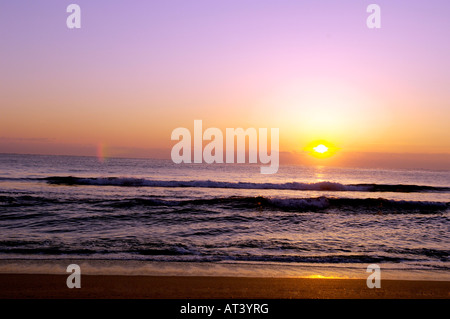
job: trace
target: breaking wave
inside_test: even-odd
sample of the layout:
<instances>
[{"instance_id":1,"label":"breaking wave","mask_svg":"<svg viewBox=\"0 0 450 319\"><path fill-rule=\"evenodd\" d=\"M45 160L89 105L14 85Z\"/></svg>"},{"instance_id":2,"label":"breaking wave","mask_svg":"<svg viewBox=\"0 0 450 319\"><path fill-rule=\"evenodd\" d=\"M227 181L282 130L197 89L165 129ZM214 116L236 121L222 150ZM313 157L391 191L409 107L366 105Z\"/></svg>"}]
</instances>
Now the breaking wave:
<instances>
[{"instance_id":1,"label":"breaking wave","mask_svg":"<svg viewBox=\"0 0 450 319\"><path fill-rule=\"evenodd\" d=\"M53 176L39 179L43 180L50 184L65 185L85 185L108 186L137 187L153 187L174 188L178 187L215 188L246 189L268 189L291 190L305 191L309 190L314 191L346 191L369 192L450 192L450 187L439 187L419 185L408 185L400 184L396 185L382 184L344 184L332 182L302 183L298 182L276 183L231 182L214 181L208 180L174 181L155 180L136 178L110 177L84 177L62 176Z\"/></svg>"},{"instance_id":2,"label":"breaking wave","mask_svg":"<svg viewBox=\"0 0 450 319\"><path fill-rule=\"evenodd\" d=\"M177 200L161 198L156 198L151 196L131 198L109 199L56 199L34 196L0 196L0 207L24 207L36 205L62 205L87 204L106 207L111 207L119 209L130 209L142 207L170 207L174 209L181 208L216 207L236 210L249 209L260 209L303 212L308 211L319 211L332 210L344 212L373 213L371 212L394 213L435 213L444 212L450 209L450 202L412 201L396 200L392 200L381 198L350 198L328 197L324 196L307 198L284 198L257 196L255 197L242 197L238 196L224 197L217 197L205 199L199 199Z\"/></svg>"}]
</instances>

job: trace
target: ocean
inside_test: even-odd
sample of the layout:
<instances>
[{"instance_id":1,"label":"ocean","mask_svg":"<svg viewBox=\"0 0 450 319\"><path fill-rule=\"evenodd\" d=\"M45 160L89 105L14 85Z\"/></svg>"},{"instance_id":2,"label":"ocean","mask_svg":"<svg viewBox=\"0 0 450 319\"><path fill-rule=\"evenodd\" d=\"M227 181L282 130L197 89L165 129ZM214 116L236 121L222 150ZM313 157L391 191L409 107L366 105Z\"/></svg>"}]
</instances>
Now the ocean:
<instances>
[{"instance_id":1,"label":"ocean","mask_svg":"<svg viewBox=\"0 0 450 319\"><path fill-rule=\"evenodd\" d=\"M121 274L298 277L363 278L368 276L367 267L372 264L380 265L382 278L403 279L450 280L450 219L450 171L365 169L281 165L277 174L262 175L258 164L175 164L168 160L111 158L99 159L95 157L0 154L0 272L51 273L65 273L65 267L71 263L78 263L84 273Z\"/></svg>"}]
</instances>

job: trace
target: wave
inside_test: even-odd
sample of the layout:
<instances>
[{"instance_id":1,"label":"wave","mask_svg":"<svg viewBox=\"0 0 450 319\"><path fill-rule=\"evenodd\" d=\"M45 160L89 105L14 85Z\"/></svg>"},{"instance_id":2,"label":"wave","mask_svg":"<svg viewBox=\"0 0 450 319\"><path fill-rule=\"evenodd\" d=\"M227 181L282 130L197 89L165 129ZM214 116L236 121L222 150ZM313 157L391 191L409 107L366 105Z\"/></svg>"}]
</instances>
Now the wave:
<instances>
[{"instance_id":1,"label":"wave","mask_svg":"<svg viewBox=\"0 0 450 319\"><path fill-rule=\"evenodd\" d=\"M344 191L367 192L450 192L450 187L442 187L419 185L411 185L399 184L395 185L387 184L344 184L333 182L302 183L298 182L276 183L231 182L204 180L178 181L170 181L156 180L137 178L109 177L84 177L62 176L54 176L50 177L40 178L37 180L43 180L50 184L61 185L85 185L108 186L139 187L153 187L174 188L178 187L215 188L246 189L268 189L309 191Z\"/></svg>"},{"instance_id":2,"label":"wave","mask_svg":"<svg viewBox=\"0 0 450 319\"><path fill-rule=\"evenodd\" d=\"M164 261L199 261L255 261L315 263L361 263L414 261L420 259L423 254L421 250L412 255L408 250L405 254L401 251L392 253L386 253L382 256L373 256L360 253L336 253L331 251L317 255L299 248L293 243L288 247L282 247L270 241L260 241L256 247L251 241L248 245L237 242L233 242L216 245L203 245L159 242L143 243L130 242L118 240L110 240L108 244L109 249L105 249L105 243L101 241L92 241L85 243L85 247L74 243L69 244L57 241L48 241L44 243L35 241L8 240L0 242L0 256L5 257L13 255L20 256L71 256L100 258L104 256L110 259L112 252L117 257L136 259ZM431 257L439 260L448 261L448 251L435 250Z\"/></svg>"},{"instance_id":3,"label":"wave","mask_svg":"<svg viewBox=\"0 0 450 319\"><path fill-rule=\"evenodd\" d=\"M300 249L293 243L291 248L287 248L272 246L270 242L263 242L259 246L230 244L225 247L218 246L208 247L191 245L160 243L158 248L150 246L140 245L132 248L119 242L111 241L112 249L107 249L102 245L92 245L88 248L77 247L73 248L61 243L49 243L46 247L31 245L26 242L17 241L13 243L4 242L0 241L0 256L5 260L16 257L35 259L36 257L77 258L100 260L104 259L109 260L115 259L177 262L275 262L283 263L334 264L350 263L354 264L363 263L367 264L374 263L385 263L420 262L427 259L444 263L449 262L448 250L431 250L431 255L428 249L388 251L381 252L377 255L360 252L337 253L332 251L318 253L310 252ZM428 265L435 268L448 269L445 264L439 265Z\"/></svg>"},{"instance_id":4,"label":"wave","mask_svg":"<svg viewBox=\"0 0 450 319\"><path fill-rule=\"evenodd\" d=\"M283 255L264 255L238 254L234 255L220 254L197 254L188 252L184 252L159 250L144 250L126 251L120 252L113 257L106 251L82 250L66 250L57 248L51 249L0 249L0 256L5 260L10 259L12 255L22 259L26 256L34 260L39 256L43 256L47 257L54 256L59 259L63 256L67 258L78 258L100 260L112 260L116 259L153 261L166 262L266 262L289 263L335 264L348 263L352 263L356 264L361 263L365 264L378 263L397 263L416 260L401 256L397 257L385 256L351 255L323 256L305 256Z\"/></svg>"},{"instance_id":5,"label":"wave","mask_svg":"<svg viewBox=\"0 0 450 319\"><path fill-rule=\"evenodd\" d=\"M257 196L253 197L242 197L238 196L180 200L157 198L151 196L131 198L109 199L102 198L94 199L56 199L34 196L0 196L0 207L20 207L48 205L90 205L108 207L119 209L134 209L155 207L166 208L182 213L185 208L190 212L199 210L204 211L214 207L236 210L259 210L263 209L268 210L307 212L321 211L359 213L440 213L450 210L450 202L415 201L395 200L380 198L352 198L330 197L325 196L306 198L284 198ZM10 214L6 213L1 218L11 218Z\"/></svg>"},{"instance_id":6,"label":"wave","mask_svg":"<svg viewBox=\"0 0 450 319\"><path fill-rule=\"evenodd\" d=\"M325 197L325 196L310 198L276 198L257 196L259 197L237 197L233 196L231 197L177 201L167 201L163 204L170 206L183 206L187 205L211 207L212 206L221 206L230 207L234 209L263 209L304 212L309 211L322 211L336 209L340 211L365 213L364 212L388 213L390 212L403 213L409 213L413 212L422 213L432 213L445 211L450 209L450 203L442 202L389 200L381 198L373 198L361 199L345 198ZM136 204L140 206L143 202L139 199L132 199L128 204L132 206ZM156 204L152 200L151 205Z\"/></svg>"},{"instance_id":7,"label":"wave","mask_svg":"<svg viewBox=\"0 0 450 319\"><path fill-rule=\"evenodd\" d=\"M269 203L274 206L285 210L309 210L338 209L339 211L354 212L398 213L432 213L445 211L450 209L450 203L441 202L419 201L390 200L382 198L366 198L366 199L318 197L319 198L295 199L290 198L286 199L282 199L274 198L269 200Z\"/></svg>"},{"instance_id":8,"label":"wave","mask_svg":"<svg viewBox=\"0 0 450 319\"><path fill-rule=\"evenodd\" d=\"M63 257L73 257L101 259L131 259L166 261L224 261L289 262L312 263L362 263L385 262L421 262L429 260L445 263L449 261L449 250L444 247L440 249L419 247L401 247L393 246L383 247L382 251L369 253L361 250L332 246L325 248L321 246L319 251L317 244L287 239L259 238L243 238L236 240L209 242L190 241L184 242L175 240L168 241L161 239L145 239L128 236L129 237L92 238L79 241L75 239L64 241L55 238L43 240L33 239L14 239L0 240L0 255L4 260L12 257L41 256L46 258L50 256ZM448 269L445 264L439 265Z\"/></svg>"}]
</instances>

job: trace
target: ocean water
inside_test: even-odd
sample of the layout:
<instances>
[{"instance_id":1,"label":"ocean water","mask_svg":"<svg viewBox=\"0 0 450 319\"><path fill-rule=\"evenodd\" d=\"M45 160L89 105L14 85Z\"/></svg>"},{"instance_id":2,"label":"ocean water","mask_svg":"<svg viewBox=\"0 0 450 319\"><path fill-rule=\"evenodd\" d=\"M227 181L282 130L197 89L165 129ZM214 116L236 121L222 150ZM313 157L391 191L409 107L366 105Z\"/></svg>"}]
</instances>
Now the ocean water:
<instances>
[{"instance_id":1,"label":"ocean water","mask_svg":"<svg viewBox=\"0 0 450 319\"><path fill-rule=\"evenodd\" d=\"M259 165L235 164L174 164L170 160L130 159L58 156L0 154L0 272L64 272L64 267L73 262L80 264L91 273L207 275L365 277L367 265L378 264L386 277L443 280L450 280L450 219L450 171L358 169L296 166L280 166L279 173L272 175L260 175Z\"/></svg>"}]
</instances>

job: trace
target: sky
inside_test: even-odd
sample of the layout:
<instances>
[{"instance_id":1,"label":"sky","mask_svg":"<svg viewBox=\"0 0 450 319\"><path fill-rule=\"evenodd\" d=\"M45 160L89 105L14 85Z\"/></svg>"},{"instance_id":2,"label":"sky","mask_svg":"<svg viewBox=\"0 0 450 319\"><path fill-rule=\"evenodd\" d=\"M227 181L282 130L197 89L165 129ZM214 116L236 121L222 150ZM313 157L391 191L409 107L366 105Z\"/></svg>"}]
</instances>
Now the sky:
<instances>
[{"instance_id":1,"label":"sky","mask_svg":"<svg viewBox=\"0 0 450 319\"><path fill-rule=\"evenodd\" d=\"M409 160L427 168L450 169L450 40L450 1L323 0L319 1L247 0L84 1L78 0L10 1L0 0L0 153L26 153L170 158L171 132L178 127L193 129L194 120L201 119L204 127L233 128L280 128L280 151L296 163L320 163L305 156L304 148L314 140L325 140L339 148L339 154L323 163L361 165L402 166ZM81 29L70 29L66 27L67 5L77 3L81 9ZM381 7L381 29L368 29L366 7L373 2Z\"/></svg>"}]
</instances>

